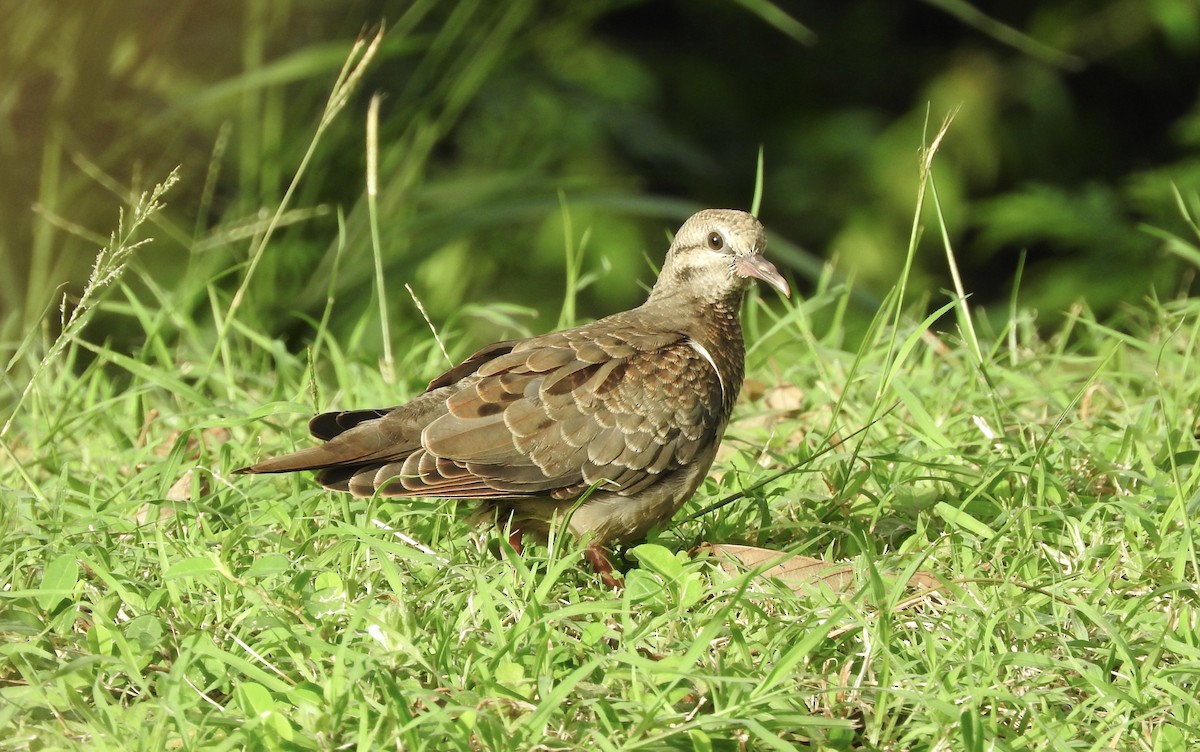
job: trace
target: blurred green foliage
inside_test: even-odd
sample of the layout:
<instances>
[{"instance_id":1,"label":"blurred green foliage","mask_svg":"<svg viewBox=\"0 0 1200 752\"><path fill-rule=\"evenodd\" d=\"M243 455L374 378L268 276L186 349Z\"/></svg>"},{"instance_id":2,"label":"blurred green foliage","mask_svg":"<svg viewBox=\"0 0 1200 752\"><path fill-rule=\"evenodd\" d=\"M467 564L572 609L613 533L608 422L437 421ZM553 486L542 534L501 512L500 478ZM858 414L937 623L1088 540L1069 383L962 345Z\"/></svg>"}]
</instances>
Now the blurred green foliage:
<instances>
[{"instance_id":1,"label":"blurred green foliage","mask_svg":"<svg viewBox=\"0 0 1200 752\"><path fill-rule=\"evenodd\" d=\"M384 95L379 143L381 235L396 342L424 324L402 286L409 282L439 326L450 320L487 338L515 328L548 329L562 304L566 245L586 242L584 269L603 280L580 291L579 314L592 317L636 303L678 220L700 206L749 206L759 146L767 154L763 217L773 238L772 256L799 278L814 276L827 257L867 295L883 296L898 273L911 230L919 149L949 112L957 113L934 170L965 284L979 305L1005 302L1021 254L1027 254L1021 302L1054 313L1080 298L1101 311L1154 290L1167 297L1191 285L1192 275L1143 224L1187 236L1171 186L1193 203L1200 188L1200 56L1200 7L1192 0L1051 0L978 9L957 0L822 2L442 1L321 3L227 0L105 3L66 1L7 5L0 55L0 237L0 335L6 352L57 303L56 289L78 290L120 204L180 164L182 180L129 282L161 290L202 321L218 310L302 159L338 70L356 36L375 23L386 24L385 42L357 97L324 134L248 292L242 316L265 331L301 341L334 292L333 328L349 329L371 305L373 270L364 196L364 116L370 94ZM925 238L916 281L936 297L949 282L938 238ZM130 321L113 311L97 322L97 336L137 337ZM347 332L349 345L377 351L379 335ZM527 306L544 318L530 323L519 308L490 306L500 300Z\"/></svg>"}]
</instances>

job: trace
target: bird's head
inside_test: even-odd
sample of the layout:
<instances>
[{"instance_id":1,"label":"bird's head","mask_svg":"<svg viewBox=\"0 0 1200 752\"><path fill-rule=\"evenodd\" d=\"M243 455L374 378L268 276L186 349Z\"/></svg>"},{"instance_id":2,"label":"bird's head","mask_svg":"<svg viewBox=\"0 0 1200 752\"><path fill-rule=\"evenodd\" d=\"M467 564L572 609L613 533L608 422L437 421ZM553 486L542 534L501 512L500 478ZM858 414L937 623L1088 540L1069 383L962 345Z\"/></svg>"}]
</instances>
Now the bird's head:
<instances>
[{"instance_id":1,"label":"bird's head","mask_svg":"<svg viewBox=\"0 0 1200 752\"><path fill-rule=\"evenodd\" d=\"M650 296L651 300L681 294L711 300L736 300L752 278L766 282L786 297L790 294L789 286L772 263L763 256L766 245L764 227L753 215L742 211L727 209L704 209L687 219L676 234Z\"/></svg>"}]
</instances>

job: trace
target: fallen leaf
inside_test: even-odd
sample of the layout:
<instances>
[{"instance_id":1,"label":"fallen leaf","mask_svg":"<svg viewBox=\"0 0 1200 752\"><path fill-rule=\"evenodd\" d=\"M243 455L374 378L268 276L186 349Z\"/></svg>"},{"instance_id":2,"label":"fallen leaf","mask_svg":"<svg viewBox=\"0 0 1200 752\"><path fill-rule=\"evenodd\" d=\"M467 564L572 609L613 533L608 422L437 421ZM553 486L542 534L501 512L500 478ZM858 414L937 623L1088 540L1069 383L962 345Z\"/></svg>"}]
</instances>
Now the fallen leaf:
<instances>
[{"instance_id":1,"label":"fallen leaf","mask_svg":"<svg viewBox=\"0 0 1200 752\"><path fill-rule=\"evenodd\" d=\"M815 583L823 583L835 592L848 592L854 588L853 568L844 564L833 563L806 556L790 555L769 549L742 545L704 543L694 551L694 556L707 555L719 559L723 570L732 575L751 570L758 571L757 576L765 578L778 578L795 591L800 590Z\"/></svg>"},{"instance_id":2,"label":"fallen leaf","mask_svg":"<svg viewBox=\"0 0 1200 752\"><path fill-rule=\"evenodd\" d=\"M189 469L182 475L177 480L168 491L166 495L167 499L173 501L192 501L192 486L194 474L194 470ZM200 492L202 495L208 492L206 479L202 478L200 485Z\"/></svg>"},{"instance_id":3,"label":"fallen leaf","mask_svg":"<svg viewBox=\"0 0 1200 752\"><path fill-rule=\"evenodd\" d=\"M759 572L756 576L764 578L777 578L795 592L800 592L820 582L836 593L852 592L855 588L854 569L851 565L800 555L791 555L775 550L745 545L704 543L692 551L693 556L712 556L719 559L723 570L732 575L752 570ZM918 590L923 594L942 588L942 583L930 573L918 570L906 584L906 588Z\"/></svg>"},{"instance_id":4,"label":"fallen leaf","mask_svg":"<svg viewBox=\"0 0 1200 752\"><path fill-rule=\"evenodd\" d=\"M799 387L789 384L783 384L771 388L764 394L763 401L765 406L772 410L786 412L798 412L803 405L805 393Z\"/></svg>"},{"instance_id":5,"label":"fallen leaf","mask_svg":"<svg viewBox=\"0 0 1200 752\"><path fill-rule=\"evenodd\" d=\"M767 391L768 387L762 380L747 376L743 381L741 394L749 401L755 401Z\"/></svg>"}]
</instances>

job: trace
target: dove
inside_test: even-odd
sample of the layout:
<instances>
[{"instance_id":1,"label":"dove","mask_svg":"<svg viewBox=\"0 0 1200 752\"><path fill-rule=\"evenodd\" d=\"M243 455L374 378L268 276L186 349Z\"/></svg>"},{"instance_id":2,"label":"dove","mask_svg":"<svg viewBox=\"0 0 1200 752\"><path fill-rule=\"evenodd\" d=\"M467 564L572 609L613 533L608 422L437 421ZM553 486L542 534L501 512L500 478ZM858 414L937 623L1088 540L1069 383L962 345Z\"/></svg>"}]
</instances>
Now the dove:
<instances>
[{"instance_id":1,"label":"dove","mask_svg":"<svg viewBox=\"0 0 1200 752\"><path fill-rule=\"evenodd\" d=\"M733 209L705 209L687 219L675 235L648 298L641 306L582 325L538 336L490 344L431 381L422 395L395 407L325 412L311 419L308 429L321 443L239 469L239 473L278 473L313 470L323 487L360 496L438 498L473 501L498 525L507 527L518 552L524 534L544 537L552 524L564 524L571 534L587 541L586 556L607 585L619 584L607 555L610 545L640 542L652 528L664 526L701 485L712 464L743 382L745 349L739 314L743 297L752 280L764 281L787 298L790 286L764 254L766 241L763 225L751 214Z\"/></svg>"}]
</instances>

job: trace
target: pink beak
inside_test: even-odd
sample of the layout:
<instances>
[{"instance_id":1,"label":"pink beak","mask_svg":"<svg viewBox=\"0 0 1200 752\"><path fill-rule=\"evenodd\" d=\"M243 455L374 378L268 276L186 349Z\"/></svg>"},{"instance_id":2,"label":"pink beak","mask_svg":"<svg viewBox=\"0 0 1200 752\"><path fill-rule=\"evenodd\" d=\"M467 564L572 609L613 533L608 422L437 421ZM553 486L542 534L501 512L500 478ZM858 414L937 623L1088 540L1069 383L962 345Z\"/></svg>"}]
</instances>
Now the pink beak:
<instances>
[{"instance_id":1,"label":"pink beak","mask_svg":"<svg viewBox=\"0 0 1200 752\"><path fill-rule=\"evenodd\" d=\"M735 271L744 278L756 278L769 284L785 297L790 297L790 287L773 264L760 254L748 254L736 257L735 264Z\"/></svg>"}]
</instances>

